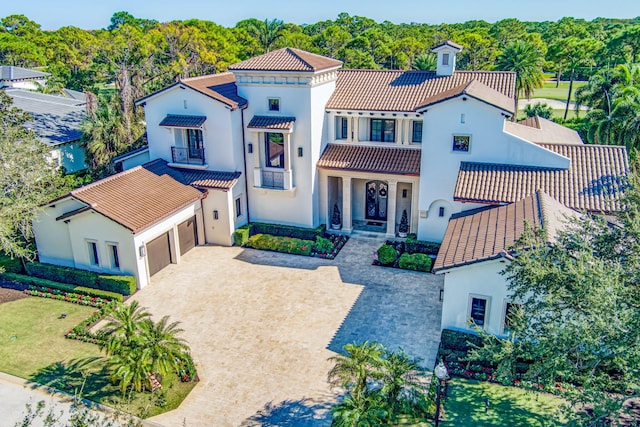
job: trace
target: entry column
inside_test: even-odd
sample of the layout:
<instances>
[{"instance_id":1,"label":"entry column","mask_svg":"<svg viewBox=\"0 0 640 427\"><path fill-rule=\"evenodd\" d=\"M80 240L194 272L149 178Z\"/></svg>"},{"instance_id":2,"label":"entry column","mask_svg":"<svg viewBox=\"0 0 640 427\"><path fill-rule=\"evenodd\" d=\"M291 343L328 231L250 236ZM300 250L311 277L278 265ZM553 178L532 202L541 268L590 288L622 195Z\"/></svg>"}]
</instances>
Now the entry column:
<instances>
[{"instance_id":1,"label":"entry column","mask_svg":"<svg viewBox=\"0 0 640 427\"><path fill-rule=\"evenodd\" d=\"M342 196L342 231L345 233L352 233L352 211L351 213L352 200L351 191L352 181L351 177L342 177L342 183L343 187Z\"/></svg>"},{"instance_id":2,"label":"entry column","mask_svg":"<svg viewBox=\"0 0 640 427\"><path fill-rule=\"evenodd\" d=\"M387 213L387 224L386 237L391 238L395 238L396 209L397 181L393 180L389 180L388 183Z\"/></svg>"}]
</instances>

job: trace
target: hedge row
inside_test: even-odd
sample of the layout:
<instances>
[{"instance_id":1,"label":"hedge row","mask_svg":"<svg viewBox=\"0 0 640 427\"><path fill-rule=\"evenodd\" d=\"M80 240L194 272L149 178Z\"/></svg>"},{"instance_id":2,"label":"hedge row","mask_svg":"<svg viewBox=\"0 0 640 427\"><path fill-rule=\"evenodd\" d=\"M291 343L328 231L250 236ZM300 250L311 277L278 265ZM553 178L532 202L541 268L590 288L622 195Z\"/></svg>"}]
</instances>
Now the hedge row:
<instances>
[{"instance_id":1,"label":"hedge row","mask_svg":"<svg viewBox=\"0 0 640 427\"><path fill-rule=\"evenodd\" d=\"M402 269L412 270L416 271L429 272L431 269L432 264L432 260L430 256L426 254L418 253L411 254L409 253L404 253L400 256L398 266Z\"/></svg>"},{"instance_id":2,"label":"hedge row","mask_svg":"<svg viewBox=\"0 0 640 427\"><path fill-rule=\"evenodd\" d=\"M0 253L0 270L9 273L23 273L23 268L21 260L18 258L13 258L6 255Z\"/></svg>"},{"instance_id":3,"label":"hedge row","mask_svg":"<svg viewBox=\"0 0 640 427\"><path fill-rule=\"evenodd\" d=\"M42 263L34 262L26 265L27 273L32 276L61 283L66 283L90 288L119 293L123 295L132 295L137 289L135 277L131 276L122 276L116 275L100 274L90 271Z\"/></svg>"},{"instance_id":4,"label":"hedge row","mask_svg":"<svg viewBox=\"0 0 640 427\"><path fill-rule=\"evenodd\" d=\"M289 237L275 236L267 234L257 234L249 237L246 246L257 249L270 250L274 251L309 256L314 246L314 241Z\"/></svg>"},{"instance_id":5,"label":"hedge row","mask_svg":"<svg viewBox=\"0 0 640 427\"><path fill-rule=\"evenodd\" d=\"M233 236L234 238L234 245L237 246L244 246L247 242L250 236L250 228L251 230L250 224L246 224L236 229Z\"/></svg>"},{"instance_id":6,"label":"hedge row","mask_svg":"<svg viewBox=\"0 0 640 427\"><path fill-rule=\"evenodd\" d=\"M6 280L37 287L40 290L45 290L50 289L65 292L69 292L81 294L94 297L103 298L111 300L116 300L122 302L123 298L122 295L123 294L69 284L57 282L36 277L13 273L4 273L1 277Z\"/></svg>"},{"instance_id":7,"label":"hedge row","mask_svg":"<svg viewBox=\"0 0 640 427\"><path fill-rule=\"evenodd\" d=\"M268 234L276 236L289 237L298 239L315 241L317 236L323 236L325 231L325 226L321 225L316 228L305 228L285 225L255 222L249 224L249 236L260 234Z\"/></svg>"},{"instance_id":8,"label":"hedge row","mask_svg":"<svg viewBox=\"0 0 640 427\"><path fill-rule=\"evenodd\" d=\"M417 235L414 233L412 233L407 236L405 243L405 251L411 254L418 253L432 255L437 255L441 245L439 243L417 240Z\"/></svg>"}]
</instances>

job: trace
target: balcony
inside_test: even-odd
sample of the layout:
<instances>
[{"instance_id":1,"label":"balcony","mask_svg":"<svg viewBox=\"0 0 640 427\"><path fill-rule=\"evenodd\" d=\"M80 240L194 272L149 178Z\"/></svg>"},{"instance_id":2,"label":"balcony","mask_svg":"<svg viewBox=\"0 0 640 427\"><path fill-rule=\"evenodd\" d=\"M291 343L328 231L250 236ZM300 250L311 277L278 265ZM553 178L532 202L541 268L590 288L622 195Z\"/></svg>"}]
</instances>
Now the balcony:
<instances>
[{"instance_id":1,"label":"balcony","mask_svg":"<svg viewBox=\"0 0 640 427\"><path fill-rule=\"evenodd\" d=\"M205 166L205 157L204 148L196 149L190 149L186 147L178 147L175 146L171 147L172 153L172 160L173 164L180 165L188 165Z\"/></svg>"},{"instance_id":2,"label":"balcony","mask_svg":"<svg viewBox=\"0 0 640 427\"><path fill-rule=\"evenodd\" d=\"M284 189L284 172L278 171L262 170L261 182L261 186L265 188Z\"/></svg>"},{"instance_id":3,"label":"balcony","mask_svg":"<svg viewBox=\"0 0 640 427\"><path fill-rule=\"evenodd\" d=\"M292 192L296 190L293 186L292 178L293 178L291 170L286 170L270 168L269 169L259 168L254 168L254 188L261 188L267 190L275 190Z\"/></svg>"}]
</instances>

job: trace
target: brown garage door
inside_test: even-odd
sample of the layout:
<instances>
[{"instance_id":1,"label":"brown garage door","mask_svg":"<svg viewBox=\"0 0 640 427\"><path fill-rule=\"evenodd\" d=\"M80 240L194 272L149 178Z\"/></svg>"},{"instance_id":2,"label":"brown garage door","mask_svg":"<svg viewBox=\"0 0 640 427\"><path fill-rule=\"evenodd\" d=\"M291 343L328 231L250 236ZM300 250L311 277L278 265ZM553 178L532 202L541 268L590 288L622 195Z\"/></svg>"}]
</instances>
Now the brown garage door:
<instances>
[{"instance_id":1,"label":"brown garage door","mask_svg":"<svg viewBox=\"0 0 640 427\"><path fill-rule=\"evenodd\" d=\"M178 225L178 230L180 250L181 256L196 246L196 220L195 216L191 218Z\"/></svg>"},{"instance_id":2,"label":"brown garage door","mask_svg":"<svg viewBox=\"0 0 640 427\"><path fill-rule=\"evenodd\" d=\"M149 268L149 275L152 276L159 271L171 263L171 255L169 241L169 233L166 233L158 237L147 243L147 252Z\"/></svg>"}]
</instances>

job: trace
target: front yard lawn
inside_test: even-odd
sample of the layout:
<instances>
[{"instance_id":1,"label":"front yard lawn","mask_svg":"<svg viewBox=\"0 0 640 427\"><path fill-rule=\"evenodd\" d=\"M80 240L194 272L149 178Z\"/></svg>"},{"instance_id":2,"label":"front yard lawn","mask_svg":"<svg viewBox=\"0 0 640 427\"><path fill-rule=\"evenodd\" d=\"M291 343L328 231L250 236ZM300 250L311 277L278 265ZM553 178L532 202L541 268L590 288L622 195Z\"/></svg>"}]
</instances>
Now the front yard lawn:
<instances>
[{"instance_id":1,"label":"front yard lawn","mask_svg":"<svg viewBox=\"0 0 640 427\"><path fill-rule=\"evenodd\" d=\"M0 304L0 371L56 388L72 394L81 392L82 397L116 408L140 417L149 417L176 408L197 383L193 382L182 383L177 376L170 376L163 380L164 393L135 393L125 396L109 381L106 362L97 345L64 338L64 334L96 311L95 307L89 307L57 300L34 297L29 297ZM62 313L67 317L61 318Z\"/></svg>"},{"instance_id":2,"label":"front yard lawn","mask_svg":"<svg viewBox=\"0 0 640 427\"><path fill-rule=\"evenodd\" d=\"M444 426L472 426L476 427L493 426L525 427L534 426L544 427L551 426L561 426L565 424L554 421L555 413L563 402L561 398L549 394L530 391L514 387L503 386L493 383L455 378L449 380L447 397L444 401L444 418L440 424ZM485 412L485 398L489 398L489 409Z\"/></svg>"},{"instance_id":3,"label":"front yard lawn","mask_svg":"<svg viewBox=\"0 0 640 427\"><path fill-rule=\"evenodd\" d=\"M561 101L566 101L568 93L569 85L569 81L561 81L559 86L557 89L555 80L554 82L545 82L542 88L535 89L532 98L542 98L553 99ZM571 101L575 101L575 93L576 89L587 84L587 81L574 81L573 85Z\"/></svg>"}]
</instances>

